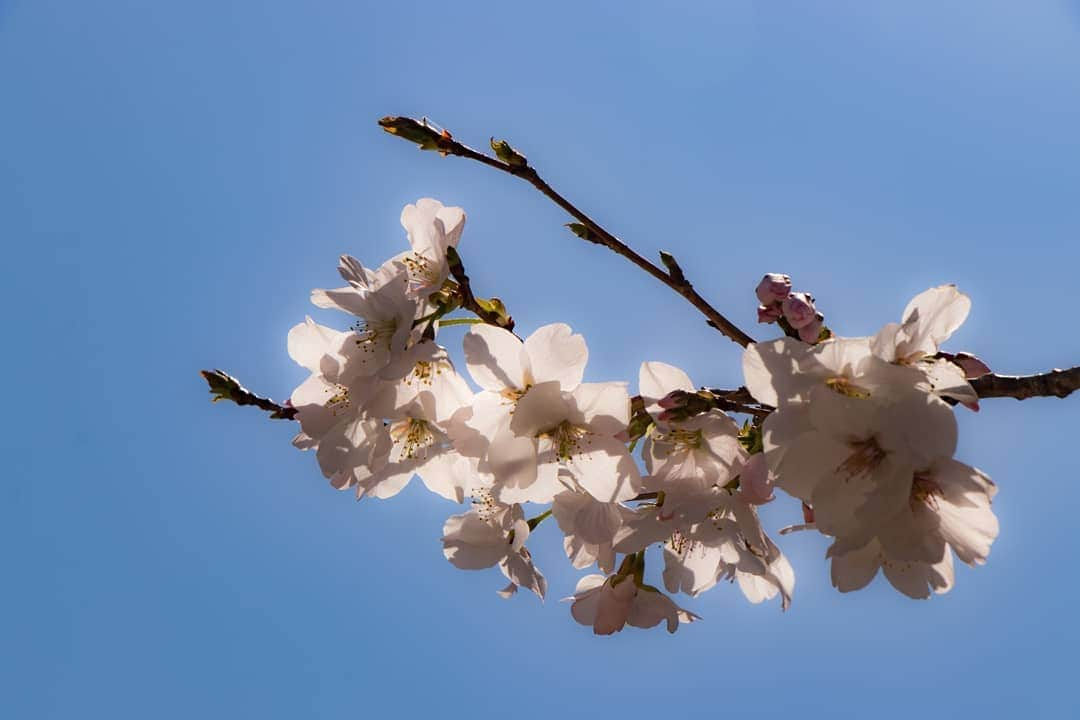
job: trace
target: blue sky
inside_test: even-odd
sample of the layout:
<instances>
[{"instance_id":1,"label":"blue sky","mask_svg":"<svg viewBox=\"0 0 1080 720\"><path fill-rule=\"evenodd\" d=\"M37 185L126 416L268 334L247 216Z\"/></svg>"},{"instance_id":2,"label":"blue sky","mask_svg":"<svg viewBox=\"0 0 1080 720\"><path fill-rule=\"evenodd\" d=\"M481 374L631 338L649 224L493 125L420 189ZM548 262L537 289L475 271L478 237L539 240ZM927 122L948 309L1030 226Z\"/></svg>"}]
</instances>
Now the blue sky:
<instances>
[{"instance_id":1,"label":"blue sky","mask_svg":"<svg viewBox=\"0 0 1080 720\"><path fill-rule=\"evenodd\" d=\"M1073 292L1080 253L1080 2L729 3L70 3L0 1L0 233L5 251L7 320L4 518L6 580L0 690L6 717L522 717L683 714L827 717L1072 717L1080 711L1073 674L1080 629L1075 618L1080 400L986 401L980 415L961 414L961 457L996 479L1002 531L985 568L960 567L955 590L923 604L903 598L879 580L864 592L840 596L829 585L821 538L789 535L782 543L799 576L792 610L749 605L729 586L687 604L706 619L675 634L637 631L600 639L572 622L562 598L581 575L563 562L554 529L541 525L533 547L551 585L549 601L498 599L499 574L457 572L442 558L438 537L452 506L414 486L393 501L356 503L326 486L312 458L288 446L294 428L243 408L210 405L198 369L223 366L253 388L282 399L304 375L285 353L286 330L309 312L308 289L336 283L335 258L346 251L373 265L401 249L400 207L426 195L469 212L461 251L478 292L502 296L523 330L565 320L590 342L589 380L634 379L643 359L680 364L699 384L737 385L739 353L672 294L617 258L568 236L562 213L522 183L463 161L422 154L374 125L385 114L427 115L476 146L492 135L510 138L552 183L645 254L671 249L706 296L755 334L752 288L763 271L790 272L841 334L865 334L896 318L912 294L951 281L973 296L974 312L949 347L976 352L1000 372L1033 372L1080 361ZM797 506L781 501L768 508L772 528L791 522Z\"/></svg>"}]
</instances>

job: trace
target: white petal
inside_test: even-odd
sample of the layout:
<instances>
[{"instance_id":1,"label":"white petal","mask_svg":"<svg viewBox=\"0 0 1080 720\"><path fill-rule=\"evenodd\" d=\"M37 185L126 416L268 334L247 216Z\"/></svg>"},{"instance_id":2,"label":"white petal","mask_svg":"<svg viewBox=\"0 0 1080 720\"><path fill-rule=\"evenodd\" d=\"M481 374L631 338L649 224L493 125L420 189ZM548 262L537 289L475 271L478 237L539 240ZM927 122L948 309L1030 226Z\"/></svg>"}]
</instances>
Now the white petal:
<instances>
[{"instance_id":1,"label":"white petal","mask_svg":"<svg viewBox=\"0 0 1080 720\"><path fill-rule=\"evenodd\" d=\"M574 424L600 434L613 436L627 429L630 418L630 399L624 382L605 382L603 383L582 383L570 393L573 404L569 417Z\"/></svg>"},{"instance_id":2,"label":"white petal","mask_svg":"<svg viewBox=\"0 0 1080 720\"><path fill-rule=\"evenodd\" d=\"M561 323L542 326L525 340L524 346L532 376L530 382L534 384L552 381L557 381L563 391L572 391L582 380L588 357L588 351L583 335L574 334L569 326Z\"/></svg>"},{"instance_id":3,"label":"white petal","mask_svg":"<svg viewBox=\"0 0 1080 720\"><path fill-rule=\"evenodd\" d=\"M655 416L661 410L655 403L668 394L676 390L692 392L696 390L689 376L682 370L674 366L660 362L643 362L639 370L639 392L645 403L647 411Z\"/></svg>"},{"instance_id":4,"label":"white petal","mask_svg":"<svg viewBox=\"0 0 1080 720\"><path fill-rule=\"evenodd\" d=\"M640 492L641 480L639 472L625 445L619 441L606 436L589 433L578 440L578 446L567 462L567 466L580 486L600 502L620 502L628 500Z\"/></svg>"},{"instance_id":5,"label":"white petal","mask_svg":"<svg viewBox=\"0 0 1080 720\"><path fill-rule=\"evenodd\" d=\"M531 387L518 401L510 426L515 434L525 437L534 437L543 432L550 431L569 416L569 405L566 394L562 393L558 382L545 382Z\"/></svg>"},{"instance_id":6,"label":"white petal","mask_svg":"<svg viewBox=\"0 0 1080 720\"><path fill-rule=\"evenodd\" d=\"M479 324L472 327L463 339L463 348L469 373L475 382L483 388L497 393L507 389L520 390L525 388L528 360L522 342L509 331L486 324Z\"/></svg>"},{"instance_id":7,"label":"white petal","mask_svg":"<svg viewBox=\"0 0 1080 720\"><path fill-rule=\"evenodd\" d=\"M842 592L849 592L863 588L871 581L881 567L880 548L876 540L872 540L863 547L840 555L832 555L831 570L832 585Z\"/></svg>"}]
</instances>

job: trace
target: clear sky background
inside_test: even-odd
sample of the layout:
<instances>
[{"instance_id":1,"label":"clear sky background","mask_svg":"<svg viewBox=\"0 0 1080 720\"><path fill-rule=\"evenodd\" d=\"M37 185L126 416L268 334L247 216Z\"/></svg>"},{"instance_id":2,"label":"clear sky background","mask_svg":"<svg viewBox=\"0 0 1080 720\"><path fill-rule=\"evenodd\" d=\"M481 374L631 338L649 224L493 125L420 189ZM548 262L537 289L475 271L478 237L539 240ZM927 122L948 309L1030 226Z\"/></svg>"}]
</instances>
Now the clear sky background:
<instances>
[{"instance_id":1,"label":"clear sky background","mask_svg":"<svg viewBox=\"0 0 1080 720\"><path fill-rule=\"evenodd\" d=\"M997 480L1001 533L985 568L960 567L952 593L915 603L878 580L866 591L842 596L830 587L822 537L783 537L799 578L792 609L750 605L728 585L686 604L706 619L671 636L657 629L597 639L558 603L581 576L562 559L555 528L542 525L531 544L552 588L544 606L530 595L500 601L498 572L458 572L443 559L438 541L444 517L461 510L414 485L393 501L356 503L328 487L311 456L289 447L294 427L245 408L210 404L198 369L222 366L254 389L283 399L305 374L286 355L286 331L310 312L309 289L337 284L336 256L347 251L374 265L403 248L400 207L428 195L469 212L461 251L479 293L501 295L524 331L562 320L585 334L592 352L587 380L635 379L643 359L680 364L699 384L738 385L740 353L673 294L605 250L577 241L560 226L568 218L525 184L464 161L420 152L375 126L383 114L428 115L474 146L507 136L553 184L645 254L671 249L708 299L755 334L753 286L764 271L786 272L815 295L835 331L857 336L895 319L913 294L952 281L974 298L972 317L948 347L975 352L1001 372L1032 372L1080 363L1076 292L1080 242L1080 2L947 2L483 3L0 2L0 237L4 250L4 433L1 713L7 718L634 717L1078 717L1077 518L1080 513L1080 400L986 401L980 415L961 412L961 457ZM767 508L772 529L796 520L798 506L785 500ZM440 336L459 347L459 327Z\"/></svg>"}]
</instances>

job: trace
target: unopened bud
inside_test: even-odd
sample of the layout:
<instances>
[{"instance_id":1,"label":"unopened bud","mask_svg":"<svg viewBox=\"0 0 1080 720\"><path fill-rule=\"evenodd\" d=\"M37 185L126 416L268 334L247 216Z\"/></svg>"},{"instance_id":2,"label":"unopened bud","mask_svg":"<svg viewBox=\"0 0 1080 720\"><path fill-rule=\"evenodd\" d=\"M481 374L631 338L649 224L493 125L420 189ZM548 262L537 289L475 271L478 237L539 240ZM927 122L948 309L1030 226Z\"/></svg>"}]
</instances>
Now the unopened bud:
<instances>
[{"instance_id":1,"label":"unopened bud","mask_svg":"<svg viewBox=\"0 0 1080 720\"><path fill-rule=\"evenodd\" d=\"M755 292L762 305L768 306L786 299L791 291L791 278L784 274L770 273L765 275L758 285Z\"/></svg>"},{"instance_id":2,"label":"unopened bud","mask_svg":"<svg viewBox=\"0 0 1080 720\"><path fill-rule=\"evenodd\" d=\"M804 502L802 504L802 512L805 523L809 524L814 523L815 519L813 508L809 505Z\"/></svg>"},{"instance_id":3,"label":"unopened bud","mask_svg":"<svg viewBox=\"0 0 1080 720\"><path fill-rule=\"evenodd\" d=\"M688 395L686 391L682 390L674 390L657 401L658 406L666 410L680 408L686 406L688 401Z\"/></svg>"},{"instance_id":4,"label":"unopened bud","mask_svg":"<svg viewBox=\"0 0 1080 720\"><path fill-rule=\"evenodd\" d=\"M820 313L816 313L815 318L809 323L798 329L799 336L802 341L809 344L815 344L820 336L823 325L824 316Z\"/></svg>"},{"instance_id":5,"label":"unopened bud","mask_svg":"<svg viewBox=\"0 0 1080 720\"><path fill-rule=\"evenodd\" d=\"M781 317L782 313L781 307L779 303L774 303L768 306L760 305L757 310L758 323L774 323Z\"/></svg>"},{"instance_id":6,"label":"unopened bud","mask_svg":"<svg viewBox=\"0 0 1080 720\"><path fill-rule=\"evenodd\" d=\"M956 353L952 360L957 365L963 370L967 379L974 379L990 373L991 369L988 365L976 356L966 353Z\"/></svg>"},{"instance_id":7,"label":"unopened bud","mask_svg":"<svg viewBox=\"0 0 1080 720\"><path fill-rule=\"evenodd\" d=\"M525 167L527 164L527 158L514 148L505 140L496 140L493 136L490 140L490 144L498 159L507 164L514 167Z\"/></svg>"},{"instance_id":8,"label":"unopened bud","mask_svg":"<svg viewBox=\"0 0 1080 720\"><path fill-rule=\"evenodd\" d=\"M800 329L813 322L817 315L812 296L807 293L797 292L789 295L782 303L782 310L784 316L793 329Z\"/></svg>"},{"instance_id":9,"label":"unopened bud","mask_svg":"<svg viewBox=\"0 0 1080 720\"><path fill-rule=\"evenodd\" d=\"M743 500L754 505L766 504L774 499L773 487L763 453L758 453L751 456L744 465L739 475L739 493Z\"/></svg>"}]
</instances>

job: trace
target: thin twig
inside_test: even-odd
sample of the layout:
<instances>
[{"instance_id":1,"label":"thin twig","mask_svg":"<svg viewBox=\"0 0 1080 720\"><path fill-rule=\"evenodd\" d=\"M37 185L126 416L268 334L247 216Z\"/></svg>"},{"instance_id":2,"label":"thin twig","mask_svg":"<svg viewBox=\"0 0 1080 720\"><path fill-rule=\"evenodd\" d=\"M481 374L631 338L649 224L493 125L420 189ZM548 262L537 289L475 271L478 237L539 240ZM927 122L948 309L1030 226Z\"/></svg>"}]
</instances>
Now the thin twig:
<instances>
[{"instance_id":1,"label":"thin twig","mask_svg":"<svg viewBox=\"0 0 1080 720\"><path fill-rule=\"evenodd\" d=\"M199 372L208 384L212 397L212 402L217 402L222 400L234 402L238 405L251 405L269 413L272 419L281 419L294 420L298 409L288 405L283 406L268 398L258 396L240 384L238 380L222 370L203 370Z\"/></svg>"},{"instance_id":2,"label":"thin twig","mask_svg":"<svg viewBox=\"0 0 1080 720\"><path fill-rule=\"evenodd\" d=\"M380 120L380 125L389 132L419 144L421 148L435 150L444 155L464 157L525 180L586 227L592 235L583 239L603 245L620 255L682 296L706 317L708 324L733 341L744 347L755 341L714 308L701 296L687 279L670 254L664 253L664 262L671 271L667 272L637 253L556 191L516 152L511 157L517 158L513 164L497 159L457 141L447 131L439 131L429 123L402 117L387 117Z\"/></svg>"},{"instance_id":3,"label":"thin twig","mask_svg":"<svg viewBox=\"0 0 1080 720\"><path fill-rule=\"evenodd\" d=\"M1064 398L1080 388L1080 365L1066 370L1056 369L1045 373L1023 376L1000 375L991 373L969 381L980 398L1010 397L1020 400L1036 397L1053 397Z\"/></svg>"}]
</instances>

